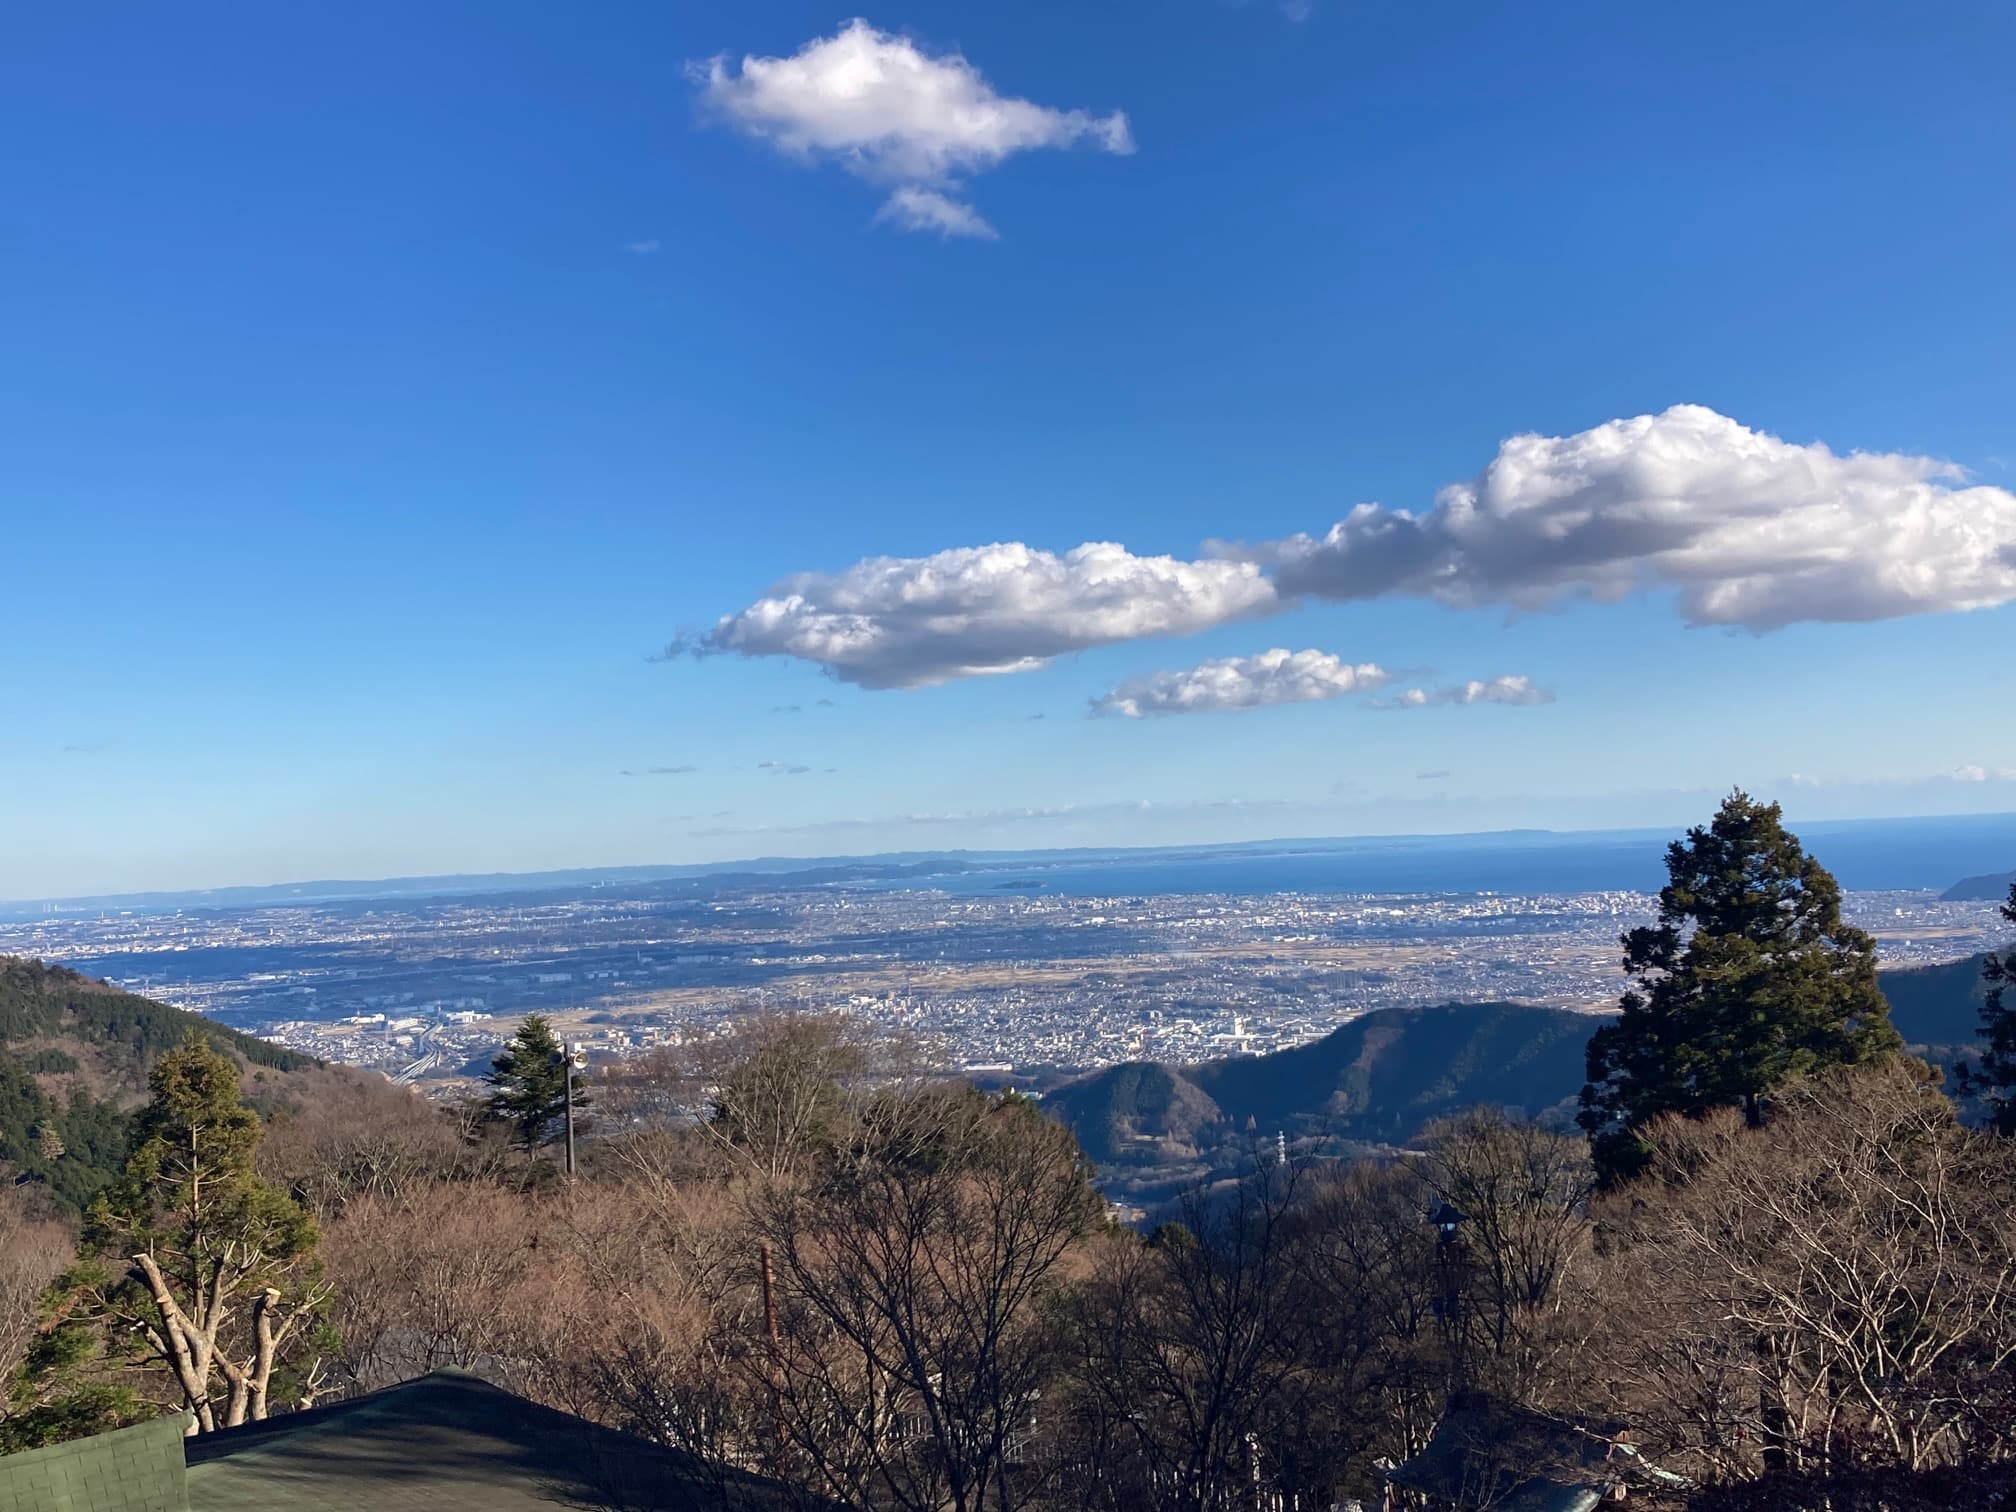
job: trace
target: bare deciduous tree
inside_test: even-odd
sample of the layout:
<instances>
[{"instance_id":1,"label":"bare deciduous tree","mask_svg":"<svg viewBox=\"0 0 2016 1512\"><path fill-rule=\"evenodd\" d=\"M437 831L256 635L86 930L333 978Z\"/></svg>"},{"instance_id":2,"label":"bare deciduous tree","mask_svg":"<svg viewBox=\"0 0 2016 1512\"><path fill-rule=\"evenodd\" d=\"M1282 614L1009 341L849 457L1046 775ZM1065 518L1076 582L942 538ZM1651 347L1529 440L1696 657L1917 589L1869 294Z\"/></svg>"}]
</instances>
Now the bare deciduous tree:
<instances>
[{"instance_id":1,"label":"bare deciduous tree","mask_svg":"<svg viewBox=\"0 0 2016 1512\"><path fill-rule=\"evenodd\" d=\"M2016 1356L2016 1164L2009 1145L1960 1126L1922 1066L1902 1061L1855 1072L1832 1072L1783 1090L1766 1129L1749 1130L1735 1113L1658 1123L1648 1131L1653 1178L1613 1200L1604 1211L1614 1253L1605 1282L1617 1331L1608 1372L1641 1423L1717 1477L1744 1479L1771 1469L1830 1472L1873 1463L1913 1469L2011 1454L2009 1369Z\"/></svg>"},{"instance_id":2,"label":"bare deciduous tree","mask_svg":"<svg viewBox=\"0 0 2016 1512\"><path fill-rule=\"evenodd\" d=\"M774 1254L780 1331L766 1356L783 1459L800 1461L812 1484L852 1506L959 1512L1020 1507L1028 1500L1024 1444L1050 1369L1051 1340L1043 1316L1073 1250L1098 1222L1099 1204L1070 1133L1018 1099L995 1100L964 1087L882 1097L866 1110L853 1135L804 1182L768 1186L756 1201L757 1231Z\"/></svg>"}]
</instances>

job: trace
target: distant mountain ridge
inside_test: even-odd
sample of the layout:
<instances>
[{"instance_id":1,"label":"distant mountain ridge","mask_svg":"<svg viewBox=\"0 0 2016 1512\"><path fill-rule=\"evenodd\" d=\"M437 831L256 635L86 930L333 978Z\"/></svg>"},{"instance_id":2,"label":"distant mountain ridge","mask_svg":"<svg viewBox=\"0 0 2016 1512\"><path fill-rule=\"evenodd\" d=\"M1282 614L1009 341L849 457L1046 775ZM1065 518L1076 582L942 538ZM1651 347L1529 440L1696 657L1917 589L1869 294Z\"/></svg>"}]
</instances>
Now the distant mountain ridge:
<instances>
[{"instance_id":1,"label":"distant mountain ridge","mask_svg":"<svg viewBox=\"0 0 2016 1512\"><path fill-rule=\"evenodd\" d=\"M1585 1041L1604 1018L1565 1009L1502 1002L1375 1010L1351 1019L1321 1039L1286 1050L1181 1068L1143 1062L1110 1067L1053 1091L1044 1105L1073 1129L1094 1161L1123 1161L1157 1144L1167 1149L1198 1148L1208 1132L1237 1134L1250 1123L1263 1135L1318 1133L1336 1138L1403 1143L1433 1120L1474 1104L1492 1104L1539 1116L1575 1097L1583 1081Z\"/></svg>"},{"instance_id":2,"label":"distant mountain ridge","mask_svg":"<svg viewBox=\"0 0 2016 1512\"><path fill-rule=\"evenodd\" d=\"M2016 870L1964 878L1941 894L1942 901L1984 901L2001 902L2009 896L2012 885L2016 885Z\"/></svg>"},{"instance_id":3,"label":"distant mountain ridge","mask_svg":"<svg viewBox=\"0 0 2016 1512\"><path fill-rule=\"evenodd\" d=\"M1402 892L1543 891L1657 887L1659 844L1679 833L1678 825L1579 831L1528 829L1459 833L1294 837L1181 845L1038 848L1018 850L945 849L817 857L764 857L718 862L578 868L522 873L468 873L369 880L337 880L0 901L0 916L32 917L47 911L229 909L339 902L583 890L604 887L793 878L807 885L1027 868L1248 858L1347 856L1393 859L1468 851L1480 859L1515 852L1564 853L1580 847L1599 854L1575 873L1572 887L1520 886L1517 868L1498 868L1465 881L1430 884L1421 874L1381 881L1369 871L1344 886L1287 888L1300 891ZM2016 850L2016 813L1806 821L1800 827L1842 883L1852 889L1935 889L1959 870L1998 864ZM1121 880L1118 893L1143 890Z\"/></svg>"},{"instance_id":4,"label":"distant mountain ridge","mask_svg":"<svg viewBox=\"0 0 2016 1512\"><path fill-rule=\"evenodd\" d=\"M1265 1138L1318 1134L1342 1140L1404 1144L1434 1120L1481 1103L1533 1116L1569 1115L1585 1079L1585 1043L1609 1016L1509 1001L1376 1010L1353 1018L1322 1038L1287 1050L1185 1066L1138 1061L1108 1067L1051 1091L1044 1106L1075 1131L1088 1156L1100 1164L1203 1158L1210 1147L1252 1129ZM1906 1043L1940 1061L1964 1054L1977 1037L1982 988L1980 955L1937 965L1884 971L1880 976L1893 1021Z\"/></svg>"}]
</instances>

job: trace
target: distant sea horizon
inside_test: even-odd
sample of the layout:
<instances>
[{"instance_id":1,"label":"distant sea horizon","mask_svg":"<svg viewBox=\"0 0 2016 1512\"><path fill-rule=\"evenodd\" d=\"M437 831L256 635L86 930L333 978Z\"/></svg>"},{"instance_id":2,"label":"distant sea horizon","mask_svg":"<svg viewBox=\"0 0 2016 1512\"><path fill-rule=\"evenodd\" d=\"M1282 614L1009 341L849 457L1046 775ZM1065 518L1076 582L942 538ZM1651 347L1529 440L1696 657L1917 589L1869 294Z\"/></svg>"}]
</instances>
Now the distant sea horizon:
<instances>
[{"instance_id":1,"label":"distant sea horizon","mask_svg":"<svg viewBox=\"0 0 2016 1512\"><path fill-rule=\"evenodd\" d=\"M1298 837L1186 846L917 851L834 857L766 857L722 862L295 883L0 902L0 916L16 918L112 910L149 913L516 894L557 895L616 887L688 892L788 885L934 890L965 896L1049 894L1070 896L1307 893L1544 893L1655 889L1664 881L1663 855L1677 828L1580 831L1512 830L1440 835ZM1808 821L1795 826L1810 851L1851 891L1945 890L1967 877L2016 869L2016 814Z\"/></svg>"}]
</instances>

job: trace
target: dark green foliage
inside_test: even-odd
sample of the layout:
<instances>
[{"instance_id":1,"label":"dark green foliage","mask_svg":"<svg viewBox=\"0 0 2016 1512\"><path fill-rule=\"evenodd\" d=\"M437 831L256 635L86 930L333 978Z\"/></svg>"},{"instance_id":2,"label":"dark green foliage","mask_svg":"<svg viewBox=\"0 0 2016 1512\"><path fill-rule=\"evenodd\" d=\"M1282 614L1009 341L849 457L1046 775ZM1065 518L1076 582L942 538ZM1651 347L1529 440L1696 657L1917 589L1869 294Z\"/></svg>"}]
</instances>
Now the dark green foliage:
<instances>
[{"instance_id":1,"label":"dark green foliage","mask_svg":"<svg viewBox=\"0 0 2016 1512\"><path fill-rule=\"evenodd\" d=\"M1908 1046L1969 1046L1977 1040L1985 986L1983 978L1984 959L1977 955L1932 965L1884 970L1879 982L1890 1007L1890 1020Z\"/></svg>"},{"instance_id":2,"label":"dark green foliage","mask_svg":"<svg viewBox=\"0 0 2016 1512\"><path fill-rule=\"evenodd\" d=\"M120 991L65 968L12 957L0 957L0 1162L44 1186L59 1209L78 1214L122 1169L129 1153L126 1116L119 1101L97 1097L75 1083L61 1102L36 1077L82 1075L92 1089L142 1088L150 1066L192 1031L217 1049L260 1067L289 1072L314 1065L313 1060L174 1008ZM65 1043L10 1052L8 1044L53 1039Z\"/></svg>"},{"instance_id":3,"label":"dark green foliage","mask_svg":"<svg viewBox=\"0 0 2016 1512\"><path fill-rule=\"evenodd\" d=\"M485 1101L489 1118L511 1124L516 1137L529 1151L553 1137L563 1119L567 1101L564 1047L543 1015L528 1015L505 1051L493 1060L491 1072L484 1079L494 1089ZM576 1077L573 1102L578 1114L588 1101L582 1078Z\"/></svg>"},{"instance_id":4,"label":"dark green foliage","mask_svg":"<svg viewBox=\"0 0 2016 1512\"><path fill-rule=\"evenodd\" d=\"M122 1427L155 1415L159 1407L142 1400L131 1384L109 1370L104 1329L74 1306L76 1284L109 1284L112 1272L96 1262L79 1261L43 1296L38 1310L41 1327L10 1384L10 1409L0 1420L0 1453L36 1448Z\"/></svg>"},{"instance_id":5,"label":"dark green foliage","mask_svg":"<svg viewBox=\"0 0 2016 1512\"><path fill-rule=\"evenodd\" d=\"M157 1400L181 1399L203 1430L263 1416L278 1365L325 1332L323 1309L329 1293L312 1254L319 1235L313 1219L283 1188L258 1176L254 1162L264 1128L240 1096L237 1063L194 1032L157 1062L150 1077L151 1099L131 1121L132 1150L120 1179L97 1196L87 1214L79 1260L52 1283L44 1301L45 1329L17 1378L14 1401L38 1434L62 1434L78 1424L103 1426L124 1409L120 1389L135 1378L152 1382Z\"/></svg>"},{"instance_id":6,"label":"dark green foliage","mask_svg":"<svg viewBox=\"0 0 2016 1512\"><path fill-rule=\"evenodd\" d=\"M1051 1111L1072 1127L1086 1153L1096 1161L1108 1162L1128 1157L1139 1139L1192 1142L1201 1128L1220 1121L1218 1105L1185 1074L1153 1062L1135 1062L1113 1066L1057 1091L1046 1101Z\"/></svg>"},{"instance_id":7,"label":"dark green foliage","mask_svg":"<svg viewBox=\"0 0 2016 1512\"><path fill-rule=\"evenodd\" d=\"M1511 1108L1536 1117L1573 1094L1591 1018L1573 1011L1511 1003L1456 1003L1429 1008L1377 1010L1352 1019L1324 1039L1266 1056L1231 1059L1198 1068L1191 1077L1240 1126L1251 1116L1264 1132L1301 1123L1352 1138L1406 1141L1428 1123L1474 1105Z\"/></svg>"},{"instance_id":8,"label":"dark green foliage","mask_svg":"<svg viewBox=\"0 0 2016 1512\"><path fill-rule=\"evenodd\" d=\"M1199 1141L1215 1127L1225 1139L1242 1140L1249 1118L1267 1141L1277 1129L1363 1140L1408 1141L1427 1123L1477 1103L1541 1115L1571 1097L1582 1076L1583 1050L1592 1021L1586 1014L1532 1005L1484 1003L1376 1010L1353 1019L1319 1041L1277 1052L1186 1067L1127 1062L1056 1089L1043 1106L1072 1127L1095 1160L1125 1159L1136 1147L1134 1135L1186 1143Z\"/></svg>"},{"instance_id":9,"label":"dark green foliage","mask_svg":"<svg viewBox=\"0 0 2016 1512\"><path fill-rule=\"evenodd\" d=\"M0 957L0 1044L38 1037L59 1037L94 1046L122 1047L136 1065L135 1082L143 1081L145 1067L180 1042L192 1027L217 1047L256 1065L290 1071L316 1064L309 1058L172 1007L115 989L66 968L13 957Z\"/></svg>"},{"instance_id":10,"label":"dark green foliage","mask_svg":"<svg viewBox=\"0 0 2016 1512\"><path fill-rule=\"evenodd\" d=\"M1983 957L1981 979L1985 990L1979 1024L1983 1046L1978 1070L1965 1064L1959 1069L1962 1089L1982 1093L1998 1132L2016 1136L2016 1002L2009 1001L2008 987L2016 980L2016 945L2004 953L1990 953ZM2004 919L2016 926L2016 881L2010 882L2008 898L2000 910Z\"/></svg>"},{"instance_id":11,"label":"dark green foliage","mask_svg":"<svg viewBox=\"0 0 2016 1512\"><path fill-rule=\"evenodd\" d=\"M43 1184L58 1207L70 1213L81 1212L119 1169L126 1155L126 1119L114 1104L96 1101L80 1090L73 1091L66 1105L55 1103L35 1080L27 1064L0 1049L0 1159L24 1177Z\"/></svg>"},{"instance_id":12,"label":"dark green foliage","mask_svg":"<svg viewBox=\"0 0 2016 1512\"><path fill-rule=\"evenodd\" d=\"M1761 1121L1763 1101L1774 1088L1797 1076L1829 1066L1867 1062L1891 1053L1901 1045L1878 983L1874 939L1842 922L1840 886L1783 826L1778 804L1758 804L1739 790L1725 800L1712 822L1670 845L1657 923L1625 934L1625 967L1632 979L1617 1023L1599 1030L1589 1041L1580 1121L1607 1182L1629 1177L1644 1163L1638 1126L1665 1113L1696 1117L1715 1107L1739 1106L1753 1123Z\"/></svg>"}]
</instances>

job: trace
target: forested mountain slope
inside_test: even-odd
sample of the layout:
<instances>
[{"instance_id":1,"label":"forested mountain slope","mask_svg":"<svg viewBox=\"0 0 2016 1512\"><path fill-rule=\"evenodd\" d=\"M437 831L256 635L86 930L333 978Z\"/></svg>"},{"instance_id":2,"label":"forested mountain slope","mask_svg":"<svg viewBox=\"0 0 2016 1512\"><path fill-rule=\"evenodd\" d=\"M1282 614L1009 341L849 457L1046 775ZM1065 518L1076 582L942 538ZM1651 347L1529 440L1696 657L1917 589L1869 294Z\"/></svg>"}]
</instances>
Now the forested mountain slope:
<instances>
[{"instance_id":1,"label":"forested mountain slope","mask_svg":"<svg viewBox=\"0 0 2016 1512\"><path fill-rule=\"evenodd\" d=\"M14 1178L42 1184L59 1208L80 1209L126 1158L126 1114L144 1093L148 1070L159 1056L194 1029L248 1069L247 1094L276 1093L285 1075L315 1065L312 1060L182 1010L129 993L61 967L13 957L0 957L0 1161Z\"/></svg>"},{"instance_id":2,"label":"forested mountain slope","mask_svg":"<svg viewBox=\"0 0 2016 1512\"><path fill-rule=\"evenodd\" d=\"M1432 1120L1480 1103L1536 1115L1570 1109L1585 1079L1585 1043L1605 1017L1556 1008L1504 1002L1377 1010L1349 1021L1321 1039L1285 1051L1186 1066L1139 1062L1110 1067L1056 1089L1045 1105L1075 1131L1088 1155L1100 1163L1191 1156L1253 1128L1264 1137L1317 1133L1360 1142L1405 1143ZM1980 956L1929 966L1886 971L1880 975L1895 1026L1909 1045L1945 1063L1976 1039L1982 992Z\"/></svg>"}]
</instances>

